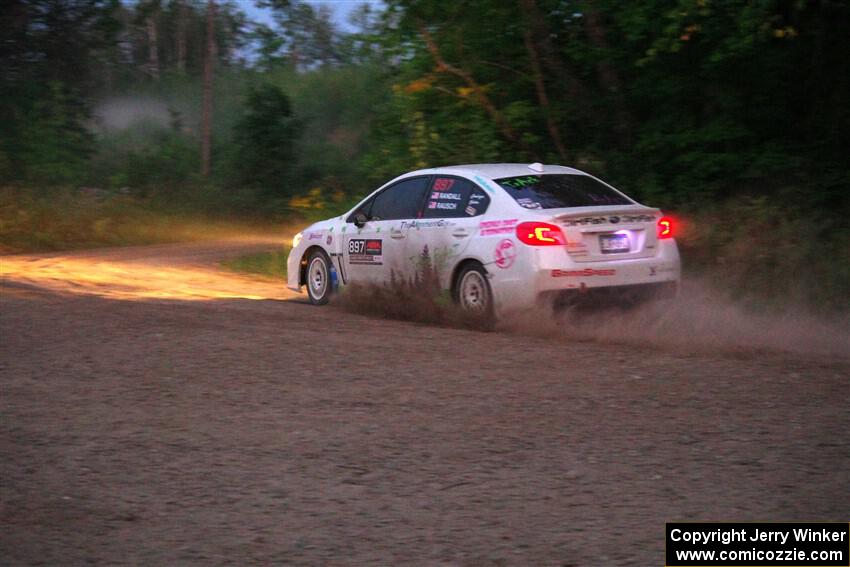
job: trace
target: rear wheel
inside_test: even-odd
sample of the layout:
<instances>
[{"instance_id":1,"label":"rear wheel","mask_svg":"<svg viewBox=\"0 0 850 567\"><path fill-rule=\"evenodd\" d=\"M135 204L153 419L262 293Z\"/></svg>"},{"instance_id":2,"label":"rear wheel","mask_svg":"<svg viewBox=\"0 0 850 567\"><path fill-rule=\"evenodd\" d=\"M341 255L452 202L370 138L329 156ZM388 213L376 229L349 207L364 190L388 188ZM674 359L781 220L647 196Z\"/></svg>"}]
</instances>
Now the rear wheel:
<instances>
[{"instance_id":1,"label":"rear wheel","mask_svg":"<svg viewBox=\"0 0 850 567\"><path fill-rule=\"evenodd\" d=\"M316 250L310 256L308 260L306 274L306 280L308 295L311 303L315 305L322 305L327 304L333 291L332 287L330 258L321 250Z\"/></svg>"},{"instance_id":2,"label":"rear wheel","mask_svg":"<svg viewBox=\"0 0 850 567\"><path fill-rule=\"evenodd\" d=\"M457 278L455 288L455 299L460 307L468 313L479 316L488 321L492 321L493 315L493 296L486 272L481 264L476 262L468 264L462 268Z\"/></svg>"}]
</instances>

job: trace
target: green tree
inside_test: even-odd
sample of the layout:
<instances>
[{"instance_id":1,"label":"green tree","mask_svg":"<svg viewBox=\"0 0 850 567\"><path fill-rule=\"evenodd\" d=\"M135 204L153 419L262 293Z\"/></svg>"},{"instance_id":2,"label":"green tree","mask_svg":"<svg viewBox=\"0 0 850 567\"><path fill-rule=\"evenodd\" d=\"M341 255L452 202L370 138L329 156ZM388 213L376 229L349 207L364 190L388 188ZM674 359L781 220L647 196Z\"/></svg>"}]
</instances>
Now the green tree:
<instances>
[{"instance_id":1,"label":"green tree","mask_svg":"<svg viewBox=\"0 0 850 567\"><path fill-rule=\"evenodd\" d=\"M26 126L21 128L15 141L13 154L20 168L19 174L28 181L48 185L79 184L86 181L88 174L88 160L94 151L94 137L84 126L88 110L74 97L70 94L62 83L54 82L49 85L49 92L33 104L24 115Z\"/></svg>"},{"instance_id":2,"label":"green tree","mask_svg":"<svg viewBox=\"0 0 850 567\"><path fill-rule=\"evenodd\" d=\"M275 30L265 26L259 26L257 37L261 42L262 64L267 68L281 63L289 65L297 69L310 69L316 67L336 65L341 62L340 44L341 35L332 21L332 11L326 6L315 7L305 2L285 0L262 0L258 4L272 10L276 25Z\"/></svg>"},{"instance_id":3,"label":"green tree","mask_svg":"<svg viewBox=\"0 0 850 567\"><path fill-rule=\"evenodd\" d=\"M41 183L66 183L81 182L85 175L84 161L93 149L93 138L87 133L85 125L90 116L89 94L96 86L97 53L114 41L118 22L113 18L118 0L11 0L0 4L0 18L4 23L0 30L0 161L3 177L9 181L31 181Z\"/></svg>"},{"instance_id":4,"label":"green tree","mask_svg":"<svg viewBox=\"0 0 850 567\"><path fill-rule=\"evenodd\" d=\"M272 84L264 83L249 89L245 101L245 110L234 128L234 151L232 163L236 181L245 186L257 188L268 197L282 197L294 195L298 190L292 183L295 141L300 129L298 123L293 117L289 98L282 89Z\"/></svg>"}]
</instances>

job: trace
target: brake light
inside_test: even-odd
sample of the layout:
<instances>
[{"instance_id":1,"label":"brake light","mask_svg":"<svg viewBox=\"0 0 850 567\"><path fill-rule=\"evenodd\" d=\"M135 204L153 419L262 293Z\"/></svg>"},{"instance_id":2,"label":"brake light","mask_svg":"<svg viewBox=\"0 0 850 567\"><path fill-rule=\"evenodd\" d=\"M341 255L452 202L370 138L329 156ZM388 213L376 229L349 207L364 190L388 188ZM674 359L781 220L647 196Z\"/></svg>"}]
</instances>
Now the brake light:
<instances>
[{"instance_id":1,"label":"brake light","mask_svg":"<svg viewBox=\"0 0 850 567\"><path fill-rule=\"evenodd\" d=\"M537 246L545 246L564 245L566 241L563 234L558 226L542 222L524 222L517 225L516 231L517 238L522 242L528 245Z\"/></svg>"},{"instance_id":2,"label":"brake light","mask_svg":"<svg viewBox=\"0 0 850 567\"><path fill-rule=\"evenodd\" d=\"M671 218L667 217L660 217L657 222L657 237L660 239L667 239L673 237L673 222Z\"/></svg>"}]
</instances>

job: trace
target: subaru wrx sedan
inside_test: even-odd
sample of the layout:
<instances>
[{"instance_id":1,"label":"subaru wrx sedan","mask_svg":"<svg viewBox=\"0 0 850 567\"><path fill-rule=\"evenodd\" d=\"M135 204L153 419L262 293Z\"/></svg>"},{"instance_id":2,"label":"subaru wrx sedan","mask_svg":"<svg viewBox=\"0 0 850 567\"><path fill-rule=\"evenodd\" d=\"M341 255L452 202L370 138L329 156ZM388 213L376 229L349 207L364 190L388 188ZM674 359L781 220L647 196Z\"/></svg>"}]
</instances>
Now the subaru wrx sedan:
<instances>
[{"instance_id":1,"label":"subaru wrx sedan","mask_svg":"<svg viewBox=\"0 0 850 567\"><path fill-rule=\"evenodd\" d=\"M673 221L658 210L638 203L608 184L575 168L538 164L474 164L418 170L400 176L380 187L348 213L314 224L295 236L288 260L288 287L299 292L305 285L312 304L323 305L342 286L353 282L381 284L396 278L414 278L424 256L432 261L442 285L463 309L497 315L543 302L590 295L619 298L667 297L675 294L680 280L680 260L673 233Z\"/></svg>"}]
</instances>

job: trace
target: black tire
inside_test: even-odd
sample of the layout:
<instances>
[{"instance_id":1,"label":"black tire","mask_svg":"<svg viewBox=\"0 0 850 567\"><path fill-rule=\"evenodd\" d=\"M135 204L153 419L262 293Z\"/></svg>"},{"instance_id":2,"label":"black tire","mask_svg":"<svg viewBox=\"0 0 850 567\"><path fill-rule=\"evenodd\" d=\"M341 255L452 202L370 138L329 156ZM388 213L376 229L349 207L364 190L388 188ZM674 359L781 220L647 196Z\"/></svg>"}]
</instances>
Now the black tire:
<instances>
[{"instance_id":1,"label":"black tire","mask_svg":"<svg viewBox=\"0 0 850 567\"><path fill-rule=\"evenodd\" d=\"M329 258L325 252L321 250L316 250L310 254L307 263L305 277L305 281L310 302L315 305L324 305L328 303L333 292L333 284L331 276L332 270L332 266Z\"/></svg>"},{"instance_id":2,"label":"black tire","mask_svg":"<svg viewBox=\"0 0 850 567\"><path fill-rule=\"evenodd\" d=\"M458 274L454 286L454 298L458 306L463 310L475 316L479 316L488 327L494 323L494 304L492 290L488 280L487 273L481 264L477 262L470 262L464 266Z\"/></svg>"}]
</instances>

